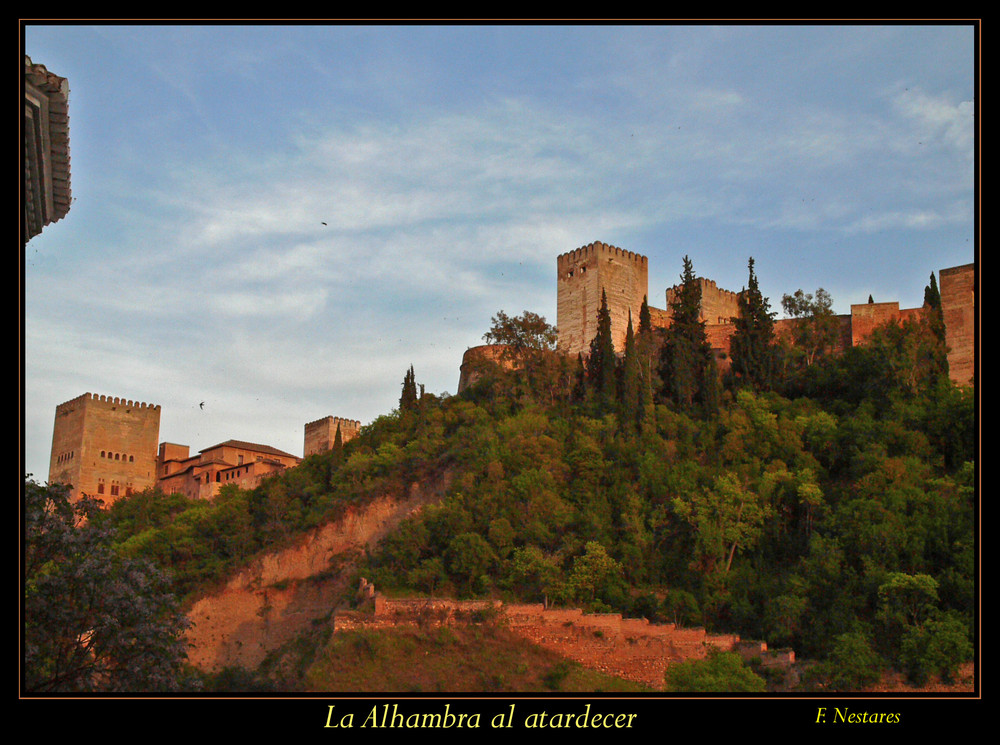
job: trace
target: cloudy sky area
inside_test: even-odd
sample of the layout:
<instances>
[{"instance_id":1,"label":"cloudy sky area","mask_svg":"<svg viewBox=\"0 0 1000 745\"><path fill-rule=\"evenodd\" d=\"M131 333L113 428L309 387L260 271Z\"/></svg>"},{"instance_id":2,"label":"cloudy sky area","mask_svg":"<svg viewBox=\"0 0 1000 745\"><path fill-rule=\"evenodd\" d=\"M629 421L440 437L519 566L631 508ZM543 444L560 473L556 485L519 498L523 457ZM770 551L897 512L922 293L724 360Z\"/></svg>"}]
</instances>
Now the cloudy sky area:
<instances>
[{"instance_id":1,"label":"cloudy sky area","mask_svg":"<svg viewBox=\"0 0 1000 745\"><path fill-rule=\"evenodd\" d=\"M25 471L46 480L55 406L88 391L161 405L160 440L188 444L194 452L231 438L268 444L301 456L304 423L332 414L368 422L396 407L408 365L430 393L455 392L463 351L481 342L495 312L533 310L556 322L556 255L598 240L649 256L650 303L665 308L664 290L677 282L685 254L699 273L736 292L745 285L751 255L763 290L779 314L782 294L824 287L841 314L868 297L918 307L931 271L975 261L974 29L970 26L726 27L209 27L27 26L24 52L69 81L73 206L67 217L47 229L24 249Z\"/></svg>"}]
</instances>

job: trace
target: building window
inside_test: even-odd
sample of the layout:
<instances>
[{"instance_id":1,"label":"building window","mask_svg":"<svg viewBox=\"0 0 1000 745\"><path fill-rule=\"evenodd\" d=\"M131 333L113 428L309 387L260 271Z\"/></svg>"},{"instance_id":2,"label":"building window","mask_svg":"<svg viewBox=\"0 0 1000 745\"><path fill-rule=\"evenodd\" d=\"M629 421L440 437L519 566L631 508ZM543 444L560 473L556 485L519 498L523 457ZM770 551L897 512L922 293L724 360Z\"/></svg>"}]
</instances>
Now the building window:
<instances>
[{"instance_id":1,"label":"building window","mask_svg":"<svg viewBox=\"0 0 1000 745\"><path fill-rule=\"evenodd\" d=\"M98 483L98 488L97 490L98 494L104 494L105 492L105 486L103 482L99 482L101 483Z\"/></svg>"}]
</instances>

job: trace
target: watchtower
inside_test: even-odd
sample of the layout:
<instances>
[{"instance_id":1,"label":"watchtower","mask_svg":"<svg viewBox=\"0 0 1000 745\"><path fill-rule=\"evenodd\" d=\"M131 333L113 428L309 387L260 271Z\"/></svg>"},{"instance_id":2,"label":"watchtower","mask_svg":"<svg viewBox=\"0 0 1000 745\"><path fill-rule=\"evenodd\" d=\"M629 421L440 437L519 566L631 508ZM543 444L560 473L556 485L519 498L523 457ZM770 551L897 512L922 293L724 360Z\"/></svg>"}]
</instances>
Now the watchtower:
<instances>
[{"instance_id":1,"label":"watchtower","mask_svg":"<svg viewBox=\"0 0 1000 745\"><path fill-rule=\"evenodd\" d=\"M62 483L71 485L71 497L76 498L83 494L99 497L108 505L119 497L154 486L156 482L156 462L159 433L160 406L120 398L87 393L56 407L48 483Z\"/></svg>"},{"instance_id":2,"label":"watchtower","mask_svg":"<svg viewBox=\"0 0 1000 745\"><path fill-rule=\"evenodd\" d=\"M633 324L637 328L643 299L648 296L648 266L646 257L599 241L557 256L558 284L557 307L558 349L567 354L587 353L597 328L597 314L601 304L602 292L606 293L611 320L613 344L617 352L623 352L630 312Z\"/></svg>"}]
</instances>

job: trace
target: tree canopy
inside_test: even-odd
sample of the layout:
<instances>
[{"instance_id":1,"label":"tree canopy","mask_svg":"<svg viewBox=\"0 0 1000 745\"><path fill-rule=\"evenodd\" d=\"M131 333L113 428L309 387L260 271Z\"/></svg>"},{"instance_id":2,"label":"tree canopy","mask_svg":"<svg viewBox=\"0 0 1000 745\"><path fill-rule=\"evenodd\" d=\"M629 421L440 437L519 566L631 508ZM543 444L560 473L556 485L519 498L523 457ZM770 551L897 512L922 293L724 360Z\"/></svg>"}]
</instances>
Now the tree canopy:
<instances>
[{"instance_id":1,"label":"tree canopy","mask_svg":"<svg viewBox=\"0 0 1000 745\"><path fill-rule=\"evenodd\" d=\"M186 654L181 634L186 624L169 589L167 578L149 561L123 557L114 548L111 528L93 520L100 504L87 497L71 504L65 485L41 486L29 478L24 482L24 526L23 687L29 693L105 691L118 692L166 692L181 689L185 680L183 665Z\"/></svg>"}]
</instances>

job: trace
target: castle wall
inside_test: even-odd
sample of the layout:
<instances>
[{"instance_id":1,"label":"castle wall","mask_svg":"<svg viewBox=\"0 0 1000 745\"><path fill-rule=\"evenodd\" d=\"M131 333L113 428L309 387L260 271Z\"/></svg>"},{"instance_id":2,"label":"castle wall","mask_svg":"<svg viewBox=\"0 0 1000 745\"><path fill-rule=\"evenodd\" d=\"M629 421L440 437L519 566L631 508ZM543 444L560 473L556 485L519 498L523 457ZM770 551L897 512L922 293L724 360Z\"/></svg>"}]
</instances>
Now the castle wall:
<instances>
[{"instance_id":1,"label":"castle wall","mask_svg":"<svg viewBox=\"0 0 1000 745\"><path fill-rule=\"evenodd\" d=\"M496 344L498 345L481 345L467 349L463 356L460 372L460 378L457 391L460 393L480 379L483 371L493 365L497 365L505 369L512 369L515 365L512 353L512 348L508 345Z\"/></svg>"},{"instance_id":2,"label":"castle wall","mask_svg":"<svg viewBox=\"0 0 1000 745\"><path fill-rule=\"evenodd\" d=\"M156 462L159 431L160 407L126 399L87 393L57 406L53 430L53 441L50 459L49 483L66 483L72 485L71 494L76 499L82 494L100 497L107 505L119 498L152 486L156 483Z\"/></svg>"},{"instance_id":3,"label":"castle wall","mask_svg":"<svg viewBox=\"0 0 1000 745\"><path fill-rule=\"evenodd\" d=\"M955 383L964 385L973 383L975 371L975 310L976 280L974 263L941 270L939 274L939 288L942 310L946 331L946 343L949 349L948 357L950 379Z\"/></svg>"},{"instance_id":4,"label":"castle wall","mask_svg":"<svg viewBox=\"0 0 1000 745\"><path fill-rule=\"evenodd\" d=\"M703 321L710 325L723 325L730 324L732 318L739 316L739 293L733 292L719 288L714 281L702 278L696 278L701 290L701 305L699 320ZM666 289L667 314L669 319L671 307L680 285Z\"/></svg>"},{"instance_id":5,"label":"castle wall","mask_svg":"<svg viewBox=\"0 0 1000 745\"><path fill-rule=\"evenodd\" d=\"M634 328L638 326L640 309L648 293L648 274L647 257L599 242L596 242L561 255L557 259L557 327L559 332L558 349L569 355L589 352L590 343L596 334L597 314L601 305L602 291L606 293L611 322L614 347L619 352L623 351L630 312Z\"/></svg>"}]
</instances>

